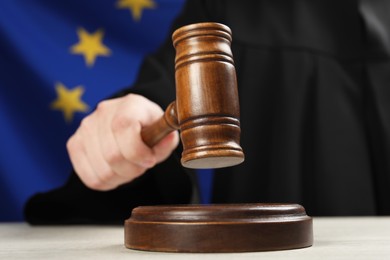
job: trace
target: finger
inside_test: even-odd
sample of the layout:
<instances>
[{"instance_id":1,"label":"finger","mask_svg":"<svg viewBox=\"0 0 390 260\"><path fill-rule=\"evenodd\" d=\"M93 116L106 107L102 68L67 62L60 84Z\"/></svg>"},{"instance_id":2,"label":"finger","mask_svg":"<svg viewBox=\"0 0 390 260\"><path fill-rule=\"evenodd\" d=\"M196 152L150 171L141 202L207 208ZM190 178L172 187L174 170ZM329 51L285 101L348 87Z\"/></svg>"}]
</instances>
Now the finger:
<instances>
[{"instance_id":1,"label":"finger","mask_svg":"<svg viewBox=\"0 0 390 260\"><path fill-rule=\"evenodd\" d=\"M154 166L157 161L153 150L143 142L140 134L142 127L150 124L158 119L163 113L162 109L153 103L140 96L133 95L129 95L126 99L122 106L118 106L118 112L112 121L112 132L122 155L129 161L143 168L149 168Z\"/></svg>"},{"instance_id":2,"label":"finger","mask_svg":"<svg viewBox=\"0 0 390 260\"><path fill-rule=\"evenodd\" d=\"M110 126L107 122L112 121L112 105L116 104L103 103L98 105L97 112L99 118L104 118L107 120L100 120L97 128L99 136L99 140L101 155L103 159L109 166L114 173L122 178L123 182L129 182L138 177L145 172L146 168L138 166L125 158L121 152L114 137L113 133Z\"/></svg>"},{"instance_id":3,"label":"finger","mask_svg":"<svg viewBox=\"0 0 390 260\"><path fill-rule=\"evenodd\" d=\"M156 157L157 163L159 163L167 159L173 151L178 146L179 142L179 135L177 131L174 131L165 137L157 144L153 147L153 150Z\"/></svg>"},{"instance_id":4,"label":"finger","mask_svg":"<svg viewBox=\"0 0 390 260\"><path fill-rule=\"evenodd\" d=\"M96 113L94 113L83 120L81 124L80 131L80 135L83 141L86 159L93 171L95 178L93 189L102 190L107 190L112 189L125 182L124 178L116 174L111 168L109 164L105 161L101 151L99 134L98 133L98 123L99 119Z\"/></svg>"},{"instance_id":5,"label":"finger","mask_svg":"<svg viewBox=\"0 0 390 260\"><path fill-rule=\"evenodd\" d=\"M81 180L87 187L95 189L99 188L101 184L101 180L97 176L92 168L86 155L84 147L81 141L80 134L80 130L77 130L75 134L68 140L67 144L67 148L70 159L74 169L77 174Z\"/></svg>"}]
</instances>

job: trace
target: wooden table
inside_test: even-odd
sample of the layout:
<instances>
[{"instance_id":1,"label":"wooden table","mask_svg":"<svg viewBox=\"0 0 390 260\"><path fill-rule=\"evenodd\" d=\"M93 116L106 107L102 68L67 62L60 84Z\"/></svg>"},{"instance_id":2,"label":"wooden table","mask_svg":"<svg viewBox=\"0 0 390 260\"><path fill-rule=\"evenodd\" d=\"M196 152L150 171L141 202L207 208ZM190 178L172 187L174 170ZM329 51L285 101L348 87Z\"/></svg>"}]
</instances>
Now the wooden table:
<instances>
[{"instance_id":1,"label":"wooden table","mask_svg":"<svg viewBox=\"0 0 390 260\"><path fill-rule=\"evenodd\" d=\"M0 223L0 259L184 259L188 260L193 259L221 259L225 260L232 259L353 259L390 259L390 217L356 217L328 218L316 217L314 221L314 246L309 248L283 251L247 253L213 254L190 254L145 252L126 249L123 244L124 240L123 227L113 226L65 226L33 227L23 223Z\"/></svg>"}]
</instances>

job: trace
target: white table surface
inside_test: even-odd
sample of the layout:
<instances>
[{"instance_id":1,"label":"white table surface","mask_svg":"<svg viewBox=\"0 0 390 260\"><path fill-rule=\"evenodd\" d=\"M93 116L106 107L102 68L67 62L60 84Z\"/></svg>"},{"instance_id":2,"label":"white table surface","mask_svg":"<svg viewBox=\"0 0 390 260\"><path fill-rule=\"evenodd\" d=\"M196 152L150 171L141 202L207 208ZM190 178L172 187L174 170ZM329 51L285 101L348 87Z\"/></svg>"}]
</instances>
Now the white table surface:
<instances>
[{"instance_id":1,"label":"white table surface","mask_svg":"<svg viewBox=\"0 0 390 260\"><path fill-rule=\"evenodd\" d=\"M23 223L0 223L0 259L184 259L188 260L193 259L225 259L311 259L362 259L366 260L377 259L390 259L390 217L345 217L343 218L314 218L314 245L308 248L292 250L265 252L217 254L204 254L162 253L131 250L124 247L124 234L123 227L115 226L40 226L36 227Z\"/></svg>"}]
</instances>

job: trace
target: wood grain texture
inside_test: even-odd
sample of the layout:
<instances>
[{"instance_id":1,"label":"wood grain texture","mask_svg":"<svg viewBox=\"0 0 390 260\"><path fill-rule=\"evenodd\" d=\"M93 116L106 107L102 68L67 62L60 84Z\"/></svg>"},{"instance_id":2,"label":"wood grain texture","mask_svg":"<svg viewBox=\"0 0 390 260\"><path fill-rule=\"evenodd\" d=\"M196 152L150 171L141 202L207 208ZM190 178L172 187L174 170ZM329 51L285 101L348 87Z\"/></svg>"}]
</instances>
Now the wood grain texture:
<instances>
[{"instance_id":1,"label":"wood grain texture","mask_svg":"<svg viewBox=\"0 0 390 260\"><path fill-rule=\"evenodd\" d=\"M163 118L151 126L144 129L141 134L143 139L149 146L153 146L167 134L175 129L179 129L183 146L183 150L181 162L183 166L190 168L218 168L236 165L244 161L244 154L240 144L240 134L239 107L236 75L232 53L230 47L232 38L230 29L224 25L216 23L200 23L182 27L175 31L172 37L174 46L176 50L175 67L176 89L176 102L170 105Z\"/></svg>"},{"instance_id":2,"label":"wood grain texture","mask_svg":"<svg viewBox=\"0 0 390 260\"><path fill-rule=\"evenodd\" d=\"M227 204L221 205L198 206L194 205L172 206L148 206L135 208L131 216L125 223L125 244L127 248L150 251L173 252L248 252L278 250L301 248L311 246L313 241L312 219L307 216L303 207L295 204Z\"/></svg>"},{"instance_id":3,"label":"wood grain texture","mask_svg":"<svg viewBox=\"0 0 390 260\"><path fill-rule=\"evenodd\" d=\"M222 254L198 253L160 253L127 249L123 244L123 227L104 225L100 226L92 225L38 226L31 226L25 223L0 223L0 259L24 260L28 259L83 260L87 259L100 260L114 259L119 260L184 260L235 260L239 259L268 260L305 260L328 259L349 260L388 259L390 255L390 216L373 217L355 217L313 217L314 241L313 246L304 249L246 253L226 253Z\"/></svg>"},{"instance_id":4,"label":"wood grain texture","mask_svg":"<svg viewBox=\"0 0 390 260\"><path fill-rule=\"evenodd\" d=\"M173 44L176 50L175 68L176 86L176 101L169 106L161 119L148 128L143 129L141 134L144 141L151 147L171 131L179 128L183 147L181 165L190 168L218 168L236 165L244 161L244 154L240 144L240 130L238 94L236 76L233 58L230 46L232 38L230 29L224 25L216 23L201 23L181 27L173 33ZM241 204L243 205L181 206L158 206L140 207L133 210L131 218L125 221L125 244L128 248L152 251L175 252L240 252L277 250L299 248L311 246L313 241L312 220L307 216L303 207L293 204Z\"/></svg>"}]
</instances>

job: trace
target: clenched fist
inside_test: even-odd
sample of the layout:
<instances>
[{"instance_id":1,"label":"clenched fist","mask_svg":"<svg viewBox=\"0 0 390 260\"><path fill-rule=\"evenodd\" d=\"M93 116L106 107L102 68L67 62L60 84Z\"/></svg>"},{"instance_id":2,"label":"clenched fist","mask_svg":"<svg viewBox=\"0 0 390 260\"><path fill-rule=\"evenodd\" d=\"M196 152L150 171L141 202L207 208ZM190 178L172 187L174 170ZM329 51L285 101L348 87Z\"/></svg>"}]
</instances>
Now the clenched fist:
<instances>
[{"instance_id":1,"label":"clenched fist","mask_svg":"<svg viewBox=\"0 0 390 260\"><path fill-rule=\"evenodd\" d=\"M143 143L140 133L142 128L151 124L163 115L163 110L156 104L140 95L130 94L126 96L101 102L93 113L82 120L80 126L72 137L67 141L67 148L71 161L76 172L84 183L89 187L96 190L110 190L120 185L131 181L143 174L149 168L166 159L177 146L179 141L178 132L174 131L152 148Z\"/></svg>"}]
</instances>

